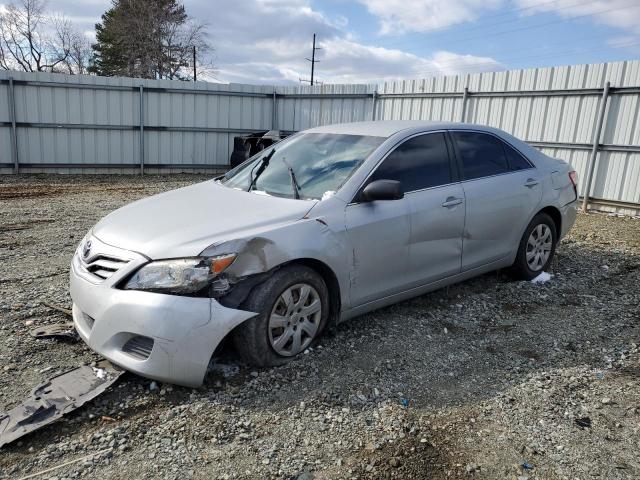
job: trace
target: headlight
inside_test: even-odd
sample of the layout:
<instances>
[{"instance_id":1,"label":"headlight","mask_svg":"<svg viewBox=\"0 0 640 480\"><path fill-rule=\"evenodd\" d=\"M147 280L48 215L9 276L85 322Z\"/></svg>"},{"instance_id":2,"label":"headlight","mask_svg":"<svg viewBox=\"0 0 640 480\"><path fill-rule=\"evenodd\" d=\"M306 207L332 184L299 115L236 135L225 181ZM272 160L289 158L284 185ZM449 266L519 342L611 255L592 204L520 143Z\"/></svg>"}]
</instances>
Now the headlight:
<instances>
[{"instance_id":1,"label":"headlight","mask_svg":"<svg viewBox=\"0 0 640 480\"><path fill-rule=\"evenodd\" d=\"M219 274L232 264L236 257L235 253L213 257L201 257L155 261L145 265L135 272L125 285L125 289L141 290L164 291L181 294L194 293L204 288Z\"/></svg>"}]
</instances>

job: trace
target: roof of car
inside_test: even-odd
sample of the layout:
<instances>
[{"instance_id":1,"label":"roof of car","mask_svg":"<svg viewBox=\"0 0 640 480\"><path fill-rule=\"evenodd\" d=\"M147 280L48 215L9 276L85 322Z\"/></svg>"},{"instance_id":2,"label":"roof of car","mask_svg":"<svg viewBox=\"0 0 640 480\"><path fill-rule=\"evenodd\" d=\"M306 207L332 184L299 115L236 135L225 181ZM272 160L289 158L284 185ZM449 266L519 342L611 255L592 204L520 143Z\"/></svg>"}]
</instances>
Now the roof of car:
<instances>
[{"instance_id":1,"label":"roof of car","mask_svg":"<svg viewBox=\"0 0 640 480\"><path fill-rule=\"evenodd\" d=\"M370 121L347 123L335 124L312 128L306 131L306 133L327 133L378 136L381 137L388 137L402 130L417 128L423 128L425 131L432 130L458 128L472 128L480 130L488 130L485 126L454 122L436 122L416 120L393 120L384 121Z\"/></svg>"}]
</instances>

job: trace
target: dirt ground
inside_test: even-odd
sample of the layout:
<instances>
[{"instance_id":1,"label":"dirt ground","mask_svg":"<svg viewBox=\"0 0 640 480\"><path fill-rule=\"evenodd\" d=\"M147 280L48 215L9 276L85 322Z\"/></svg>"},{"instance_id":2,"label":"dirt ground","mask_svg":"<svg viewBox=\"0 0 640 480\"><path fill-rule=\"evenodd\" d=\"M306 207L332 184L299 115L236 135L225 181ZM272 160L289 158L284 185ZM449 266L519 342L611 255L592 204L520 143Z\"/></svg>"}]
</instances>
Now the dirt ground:
<instances>
[{"instance_id":1,"label":"dirt ground","mask_svg":"<svg viewBox=\"0 0 640 480\"><path fill-rule=\"evenodd\" d=\"M560 245L552 269L553 278L545 284L512 281L504 272L496 272L351 320L332 329L313 350L282 367L258 370L242 365L231 348L223 352L200 390L156 384L126 373L109 391L57 422L0 449L0 478L20 478L72 462L37 478L345 479L350 478L622 479L640 478L640 317L640 219L581 213L571 234ZM206 179L205 176L0 176L0 412L18 404L36 386L55 374L98 359L81 341L37 340L28 333L32 328L67 320L64 314L44 306L43 302L69 307L67 269L74 249L90 227L105 214L135 199Z\"/></svg>"}]
</instances>

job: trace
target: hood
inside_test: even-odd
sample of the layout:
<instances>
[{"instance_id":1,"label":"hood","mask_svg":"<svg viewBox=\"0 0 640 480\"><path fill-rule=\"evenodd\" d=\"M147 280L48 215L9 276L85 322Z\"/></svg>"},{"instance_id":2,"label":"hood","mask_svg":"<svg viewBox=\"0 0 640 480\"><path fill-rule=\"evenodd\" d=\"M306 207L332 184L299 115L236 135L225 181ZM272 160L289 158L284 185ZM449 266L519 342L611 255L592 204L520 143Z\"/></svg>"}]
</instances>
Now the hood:
<instances>
[{"instance_id":1,"label":"hood","mask_svg":"<svg viewBox=\"0 0 640 480\"><path fill-rule=\"evenodd\" d=\"M242 232L270 225L275 225L300 219L312 208L315 202L275 197L231 189L211 180L201 183L142 199L119 209L104 217L93 229L93 234L102 241L108 244L143 254L153 259L196 256L209 246L220 241L241 238Z\"/></svg>"}]
</instances>

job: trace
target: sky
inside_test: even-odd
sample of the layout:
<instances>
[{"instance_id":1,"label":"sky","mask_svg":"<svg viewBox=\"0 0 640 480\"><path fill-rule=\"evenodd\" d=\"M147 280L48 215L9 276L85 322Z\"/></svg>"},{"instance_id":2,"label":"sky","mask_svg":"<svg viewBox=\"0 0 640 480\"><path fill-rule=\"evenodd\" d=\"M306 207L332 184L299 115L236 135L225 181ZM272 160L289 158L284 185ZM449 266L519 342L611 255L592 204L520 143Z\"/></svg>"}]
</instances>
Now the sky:
<instances>
[{"instance_id":1,"label":"sky","mask_svg":"<svg viewBox=\"0 0 640 480\"><path fill-rule=\"evenodd\" d=\"M207 24L210 42L215 49L214 61L215 73L208 79L221 82L283 84L296 84L309 77L312 35L316 32L318 41L316 80L325 83L369 83L387 80L422 78L434 76L543 66L594 63L640 58L640 0L183 0L190 15ZM110 0L49 0L49 9L67 16L88 35L92 35L94 24L109 6Z\"/></svg>"}]
</instances>

